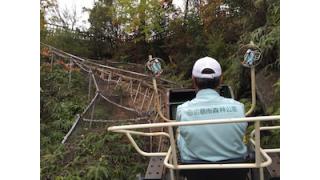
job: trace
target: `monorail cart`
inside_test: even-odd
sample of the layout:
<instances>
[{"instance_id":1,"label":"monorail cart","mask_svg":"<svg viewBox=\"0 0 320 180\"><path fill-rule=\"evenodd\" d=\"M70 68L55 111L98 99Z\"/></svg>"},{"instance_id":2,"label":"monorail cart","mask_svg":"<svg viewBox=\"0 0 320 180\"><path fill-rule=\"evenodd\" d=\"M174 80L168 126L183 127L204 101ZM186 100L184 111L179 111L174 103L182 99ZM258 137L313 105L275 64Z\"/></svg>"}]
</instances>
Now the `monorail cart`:
<instances>
[{"instance_id":1,"label":"monorail cart","mask_svg":"<svg viewBox=\"0 0 320 180\"><path fill-rule=\"evenodd\" d=\"M163 122L158 123L115 126L109 127L107 131L122 133L126 135L134 147L141 155L150 157L150 161L144 177L139 176L138 179L148 180L149 179L169 179L174 180L185 179L197 179L240 180L244 179L253 180L273 180L280 179L280 148L268 149L262 148L260 144L260 132L269 130L280 129L280 126L271 126L261 127L261 122L272 121L280 121L280 115L270 116L248 117L253 111L256 105L255 72L255 66L259 64L261 57L261 50L252 43L251 43L239 49L239 54L243 55L242 65L251 69L251 79L252 101L251 107L246 113L247 117L243 118L201 120L184 122L179 122L175 121L175 117L177 106L195 97L196 93L195 89L168 89L165 104L167 110L164 114L161 110L157 86L156 79L162 72L159 58L150 58L147 64L149 69L154 72L153 83L156 96L155 101L155 106L158 114L163 120ZM181 162L179 158L179 153L176 144L176 129L180 126L189 126L230 123L238 123L241 122L248 122L254 124L254 129L250 134L248 146L250 150L247 157L240 160L228 160L217 162L212 162L200 161L189 163ZM136 143L132 135L167 138L169 145L165 148L156 152L144 152ZM219 90L220 95L229 98L234 98L232 89L227 85L222 85ZM143 132L142 129L153 129L153 132Z\"/></svg>"}]
</instances>

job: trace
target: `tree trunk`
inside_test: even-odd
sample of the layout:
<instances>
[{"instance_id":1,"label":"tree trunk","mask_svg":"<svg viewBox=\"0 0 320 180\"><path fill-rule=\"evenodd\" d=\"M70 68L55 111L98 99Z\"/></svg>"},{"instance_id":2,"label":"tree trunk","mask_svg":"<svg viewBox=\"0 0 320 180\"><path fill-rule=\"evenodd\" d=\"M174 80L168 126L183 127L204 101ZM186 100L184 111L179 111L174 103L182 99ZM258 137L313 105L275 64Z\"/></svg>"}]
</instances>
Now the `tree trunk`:
<instances>
[{"instance_id":1,"label":"tree trunk","mask_svg":"<svg viewBox=\"0 0 320 180\"><path fill-rule=\"evenodd\" d=\"M185 11L184 20L186 21L187 16L188 12L188 10L189 0L186 0L185 7Z\"/></svg>"}]
</instances>

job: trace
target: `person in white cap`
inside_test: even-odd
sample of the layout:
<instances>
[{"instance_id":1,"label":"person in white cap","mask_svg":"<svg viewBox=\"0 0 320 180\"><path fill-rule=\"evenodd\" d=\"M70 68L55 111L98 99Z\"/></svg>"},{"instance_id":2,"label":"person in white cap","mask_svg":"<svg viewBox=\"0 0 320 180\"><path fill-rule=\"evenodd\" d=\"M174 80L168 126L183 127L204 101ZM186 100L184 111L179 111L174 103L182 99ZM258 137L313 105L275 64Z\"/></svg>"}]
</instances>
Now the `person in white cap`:
<instances>
[{"instance_id":1,"label":"person in white cap","mask_svg":"<svg viewBox=\"0 0 320 180\"><path fill-rule=\"evenodd\" d=\"M230 123L228 124L221 124L197 126L183 126L179 127L179 133L177 141L181 159L182 162L189 163L196 161L216 162L232 160L240 160L245 158L247 154L247 148L243 141L244 134L247 127L247 123ZM237 118L245 117L244 109L244 105L238 101L220 96L217 90L220 84L222 77L222 72L220 64L214 59L207 56L196 61L193 67L192 74L193 85L197 90L196 96L193 100L185 102L177 108L176 121L183 121L206 120L212 119Z\"/></svg>"}]
</instances>

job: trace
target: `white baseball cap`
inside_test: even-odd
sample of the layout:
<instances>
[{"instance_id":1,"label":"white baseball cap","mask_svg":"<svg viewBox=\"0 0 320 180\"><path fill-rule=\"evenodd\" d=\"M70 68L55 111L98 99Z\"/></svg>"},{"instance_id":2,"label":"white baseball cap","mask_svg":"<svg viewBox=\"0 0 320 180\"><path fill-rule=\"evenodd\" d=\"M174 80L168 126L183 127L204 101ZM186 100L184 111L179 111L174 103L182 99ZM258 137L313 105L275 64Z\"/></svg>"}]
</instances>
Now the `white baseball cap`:
<instances>
[{"instance_id":1,"label":"white baseball cap","mask_svg":"<svg viewBox=\"0 0 320 180\"><path fill-rule=\"evenodd\" d=\"M193 67L192 73L192 77L193 76L197 78L203 78L212 79L216 77L220 77L221 75L221 67L219 63L214 59L210 57L203 57L205 58L201 58L196 61ZM211 74L204 74L201 72L205 69L211 69L215 72Z\"/></svg>"}]
</instances>

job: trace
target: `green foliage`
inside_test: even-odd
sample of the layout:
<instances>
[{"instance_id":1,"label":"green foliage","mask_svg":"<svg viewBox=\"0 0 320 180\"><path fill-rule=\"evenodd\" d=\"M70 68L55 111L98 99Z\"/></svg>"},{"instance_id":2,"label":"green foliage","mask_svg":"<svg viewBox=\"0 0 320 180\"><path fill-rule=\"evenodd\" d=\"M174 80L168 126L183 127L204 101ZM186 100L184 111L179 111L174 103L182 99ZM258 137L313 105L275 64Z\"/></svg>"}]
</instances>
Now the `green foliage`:
<instances>
[{"instance_id":1,"label":"green foliage","mask_svg":"<svg viewBox=\"0 0 320 180\"><path fill-rule=\"evenodd\" d=\"M274 106L269 107L268 111L267 109L267 114L279 115L280 113L280 79L273 85L274 89L275 101Z\"/></svg>"},{"instance_id":2,"label":"green foliage","mask_svg":"<svg viewBox=\"0 0 320 180\"><path fill-rule=\"evenodd\" d=\"M145 170L147 160L141 158L127 141L124 136L117 134L108 134L105 130L104 132L98 131L100 132L91 132L81 136L81 138L72 143L72 146L66 146L69 148L59 148L53 153L41 157L41 168L42 178L46 177L52 179L52 178L67 179L73 178L75 179L79 178L84 179L134 179L136 174ZM61 144L60 147L64 147Z\"/></svg>"},{"instance_id":3,"label":"green foliage","mask_svg":"<svg viewBox=\"0 0 320 180\"><path fill-rule=\"evenodd\" d=\"M87 174L86 177L88 179L101 180L110 178L109 177L108 173L107 175L108 169L106 167L102 166L100 164L93 166L89 166L89 169Z\"/></svg>"},{"instance_id":4,"label":"green foliage","mask_svg":"<svg viewBox=\"0 0 320 180\"><path fill-rule=\"evenodd\" d=\"M113 1L111 0L107 0L103 1L102 0L95 2L95 6L91 9L87 11L91 12L88 20L91 25L88 32L93 35L93 39L91 37L88 49L96 55L94 56L99 58L103 57L110 57L113 52L116 45L115 42L115 37L120 28L119 24L115 18L115 10L112 5Z\"/></svg>"},{"instance_id":5,"label":"green foliage","mask_svg":"<svg viewBox=\"0 0 320 180\"><path fill-rule=\"evenodd\" d=\"M46 62L49 59L41 59L41 120L40 124L41 138L41 179L69 180L80 179L96 180L109 179L135 179L136 174L143 172L146 168L147 160L138 155L127 140L125 136L119 134L107 133L106 128L90 129L81 126L77 127L77 132L74 138L70 139L68 143L64 145L61 144L61 140L71 127L74 121L74 116L82 112L87 103L87 85L85 82L85 78L80 72L72 71L72 80L69 88L68 83L68 71L64 70L62 65L55 64L52 71ZM97 117L108 114L103 112L107 106L98 103L95 110L98 110ZM139 145L144 143L139 141Z\"/></svg>"},{"instance_id":6,"label":"green foliage","mask_svg":"<svg viewBox=\"0 0 320 180\"><path fill-rule=\"evenodd\" d=\"M208 55L211 57L215 57L217 59L222 59L225 55L226 51L224 50L226 47L226 43L225 43L223 38L222 35L221 35L214 34L209 36L207 47L208 49Z\"/></svg>"},{"instance_id":7,"label":"green foliage","mask_svg":"<svg viewBox=\"0 0 320 180\"><path fill-rule=\"evenodd\" d=\"M48 35L44 38L40 40L43 42L51 45L55 47L70 53L75 54L82 57L93 57L92 52L90 52L88 48L89 44L90 43L86 40L82 39L83 35L79 33L72 31L64 29L57 29L52 35Z\"/></svg>"},{"instance_id":8,"label":"green foliage","mask_svg":"<svg viewBox=\"0 0 320 180\"><path fill-rule=\"evenodd\" d=\"M262 137L261 139L261 143L262 147L267 149L268 148L280 148L280 130L272 130L270 134Z\"/></svg>"},{"instance_id":9,"label":"green foliage","mask_svg":"<svg viewBox=\"0 0 320 180\"><path fill-rule=\"evenodd\" d=\"M280 1L274 0L270 0L268 6L269 4L267 15L267 22L269 25L278 26L280 25Z\"/></svg>"},{"instance_id":10,"label":"green foliage","mask_svg":"<svg viewBox=\"0 0 320 180\"><path fill-rule=\"evenodd\" d=\"M244 104L244 106L245 110L249 110L251 106L251 100L246 98L243 98L239 100L240 102Z\"/></svg>"},{"instance_id":11,"label":"green foliage","mask_svg":"<svg viewBox=\"0 0 320 180\"><path fill-rule=\"evenodd\" d=\"M162 32L161 22L163 18L164 12L160 5L159 1L149 0L141 0L140 2L136 1L126 0L118 0L114 7L118 14L119 18L119 22L124 25L125 33L131 34L132 33L136 33L138 29L139 31L135 39L136 42L141 41L148 41L151 37L153 32Z\"/></svg>"},{"instance_id":12,"label":"green foliage","mask_svg":"<svg viewBox=\"0 0 320 180\"><path fill-rule=\"evenodd\" d=\"M41 138L41 146L48 146L53 145L59 143L62 139L64 135L72 125L74 118L77 113L81 113L86 102L82 99L77 98L77 96L82 96L81 92L83 84L83 79L80 74L76 72L72 72L72 76L70 84L70 87L68 87L68 79L69 73L63 70L62 66L58 65L55 65L52 72L48 66L44 63L41 67L41 73L40 84L42 90L40 94L41 98L41 112L40 116L41 120L41 134L43 138ZM52 128L55 129L52 134L47 130Z\"/></svg>"}]
</instances>

